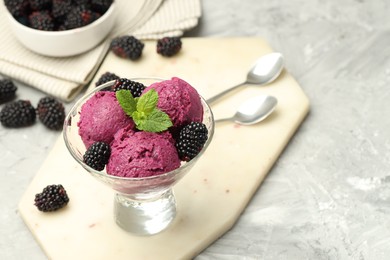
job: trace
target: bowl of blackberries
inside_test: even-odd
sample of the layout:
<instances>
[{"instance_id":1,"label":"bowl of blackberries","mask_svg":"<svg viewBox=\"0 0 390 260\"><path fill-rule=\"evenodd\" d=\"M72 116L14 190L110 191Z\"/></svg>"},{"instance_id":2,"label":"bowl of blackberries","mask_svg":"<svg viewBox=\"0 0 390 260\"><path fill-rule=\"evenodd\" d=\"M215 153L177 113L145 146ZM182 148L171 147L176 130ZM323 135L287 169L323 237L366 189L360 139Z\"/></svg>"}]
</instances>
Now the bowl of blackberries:
<instances>
[{"instance_id":1,"label":"bowl of blackberries","mask_svg":"<svg viewBox=\"0 0 390 260\"><path fill-rule=\"evenodd\" d=\"M39 54L54 57L64 57L76 55L86 52L99 44L106 38L113 27L116 19L115 12L115 0L4 0L4 4L8 10L7 14L10 26L15 36L23 46Z\"/></svg>"}]
</instances>

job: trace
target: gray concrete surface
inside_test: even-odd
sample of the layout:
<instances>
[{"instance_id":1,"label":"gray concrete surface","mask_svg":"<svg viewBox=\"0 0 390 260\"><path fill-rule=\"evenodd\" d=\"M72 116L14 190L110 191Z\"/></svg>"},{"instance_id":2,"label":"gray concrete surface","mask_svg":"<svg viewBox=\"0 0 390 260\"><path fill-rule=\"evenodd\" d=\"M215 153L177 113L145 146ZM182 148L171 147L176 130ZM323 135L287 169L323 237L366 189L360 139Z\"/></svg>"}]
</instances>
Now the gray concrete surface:
<instances>
[{"instance_id":1,"label":"gray concrete surface","mask_svg":"<svg viewBox=\"0 0 390 260\"><path fill-rule=\"evenodd\" d=\"M390 258L390 121L388 117L390 110L390 2L383 0L307 0L278 0L274 1L252 0L203 0L203 16L198 27L187 33L186 36L204 37L263 36L275 50L283 53L286 59L286 68L297 80L311 101L310 113L261 186L234 228L201 253L196 259L341 259L378 260ZM60 133L48 131L37 124L33 127L15 130L0 127L0 259L21 259L38 260L46 258L19 216L17 210L17 204L24 191L44 160ZM19 85L19 98L30 98L35 104L43 94L31 88Z\"/></svg>"}]
</instances>

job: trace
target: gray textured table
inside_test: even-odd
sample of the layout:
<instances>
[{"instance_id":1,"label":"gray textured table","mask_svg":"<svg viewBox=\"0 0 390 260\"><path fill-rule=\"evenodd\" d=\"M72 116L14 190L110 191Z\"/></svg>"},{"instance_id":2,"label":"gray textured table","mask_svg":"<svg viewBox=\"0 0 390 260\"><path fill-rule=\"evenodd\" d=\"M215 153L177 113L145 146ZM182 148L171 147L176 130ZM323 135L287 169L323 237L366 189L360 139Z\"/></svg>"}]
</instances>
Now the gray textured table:
<instances>
[{"instance_id":1,"label":"gray textured table","mask_svg":"<svg viewBox=\"0 0 390 260\"><path fill-rule=\"evenodd\" d=\"M282 0L278 1L246 0L212 1L203 1L203 16L198 28L185 35L189 36L216 37L233 36L260 36L265 38L275 50L282 52L286 59L286 68L298 81L311 101L311 112L275 165L234 228L203 252L196 259L390 259L390 143L389 138L390 121L386 116L390 111L390 27L389 18L390 2L383 0L324 0ZM19 216L17 210L17 204L24 191L44 160L60 133L48 131L39 123L33 127L15 130L0 127L0 259L45 259L44 255ZM28 98L35 104L43 94L31 88L19 85L19 98Z\"/></svg>"}]
</instances>

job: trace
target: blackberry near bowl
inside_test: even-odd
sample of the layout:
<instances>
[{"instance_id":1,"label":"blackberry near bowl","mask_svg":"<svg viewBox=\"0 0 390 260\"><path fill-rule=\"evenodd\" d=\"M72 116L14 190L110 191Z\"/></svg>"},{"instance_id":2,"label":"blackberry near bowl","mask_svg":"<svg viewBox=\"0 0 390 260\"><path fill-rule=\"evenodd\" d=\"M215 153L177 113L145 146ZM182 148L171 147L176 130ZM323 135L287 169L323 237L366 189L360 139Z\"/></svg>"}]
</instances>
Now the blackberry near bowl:
<instances>
[{"instance_id":1,"label":"blackberry near bowl","mask_svg":"<svg viewBox=\"0 0 390 260\"><path fill-rule=\"evenodd\" d=\"M87 0L85 4L76 4L77 1L71 0L50 0L46 1L12 0L3 0L8 11L6 14L8 18L10 27L16 37L22 45L34 52L43 55L53 57L64 57L76 55L86 52L96 46L105 39L113 27L116 21L115 8L115 1L111 0ZM36 2L33 9L31 2Z\"/></svg>"}]
</instances>

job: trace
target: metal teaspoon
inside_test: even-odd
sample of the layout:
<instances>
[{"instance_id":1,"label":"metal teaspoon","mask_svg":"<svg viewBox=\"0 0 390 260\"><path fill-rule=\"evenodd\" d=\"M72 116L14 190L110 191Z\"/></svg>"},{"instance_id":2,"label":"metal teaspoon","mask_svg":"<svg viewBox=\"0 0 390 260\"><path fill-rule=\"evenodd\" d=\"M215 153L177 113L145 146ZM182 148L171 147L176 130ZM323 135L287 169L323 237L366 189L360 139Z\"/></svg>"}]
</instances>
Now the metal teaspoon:
<instances>
[{"instance_id":1,"label":"metal teaspoon","mask_svg":"<svg viewBox=\"0 0 390 260\"><path fill-rule=\"evenodd\" d=\"M236 113L231 117L219 119L216 119L215 122L232 121L238 124L245 125L251 125L259 122L263 120L271 114L274 110L277 104L277 100L275 97L267 95L261 95L249 99L240 105Z\"/></svg>"},{"instance_id":2,"label":"metal teaspoon","mask_svg":"<svg viewBox=\"0 0 390 260\"><path fill-rule=\"evenodd\" d=\"M248 72L246 81L223 91L220 93L206 100L210 104L231 91L240 87L247 84L257 85L261 86L269 83L275 80L280 74L283 69L284 65L284 59L282 53L273 52L260 57L250 71Z\"/></svg>"}]
</instances>

